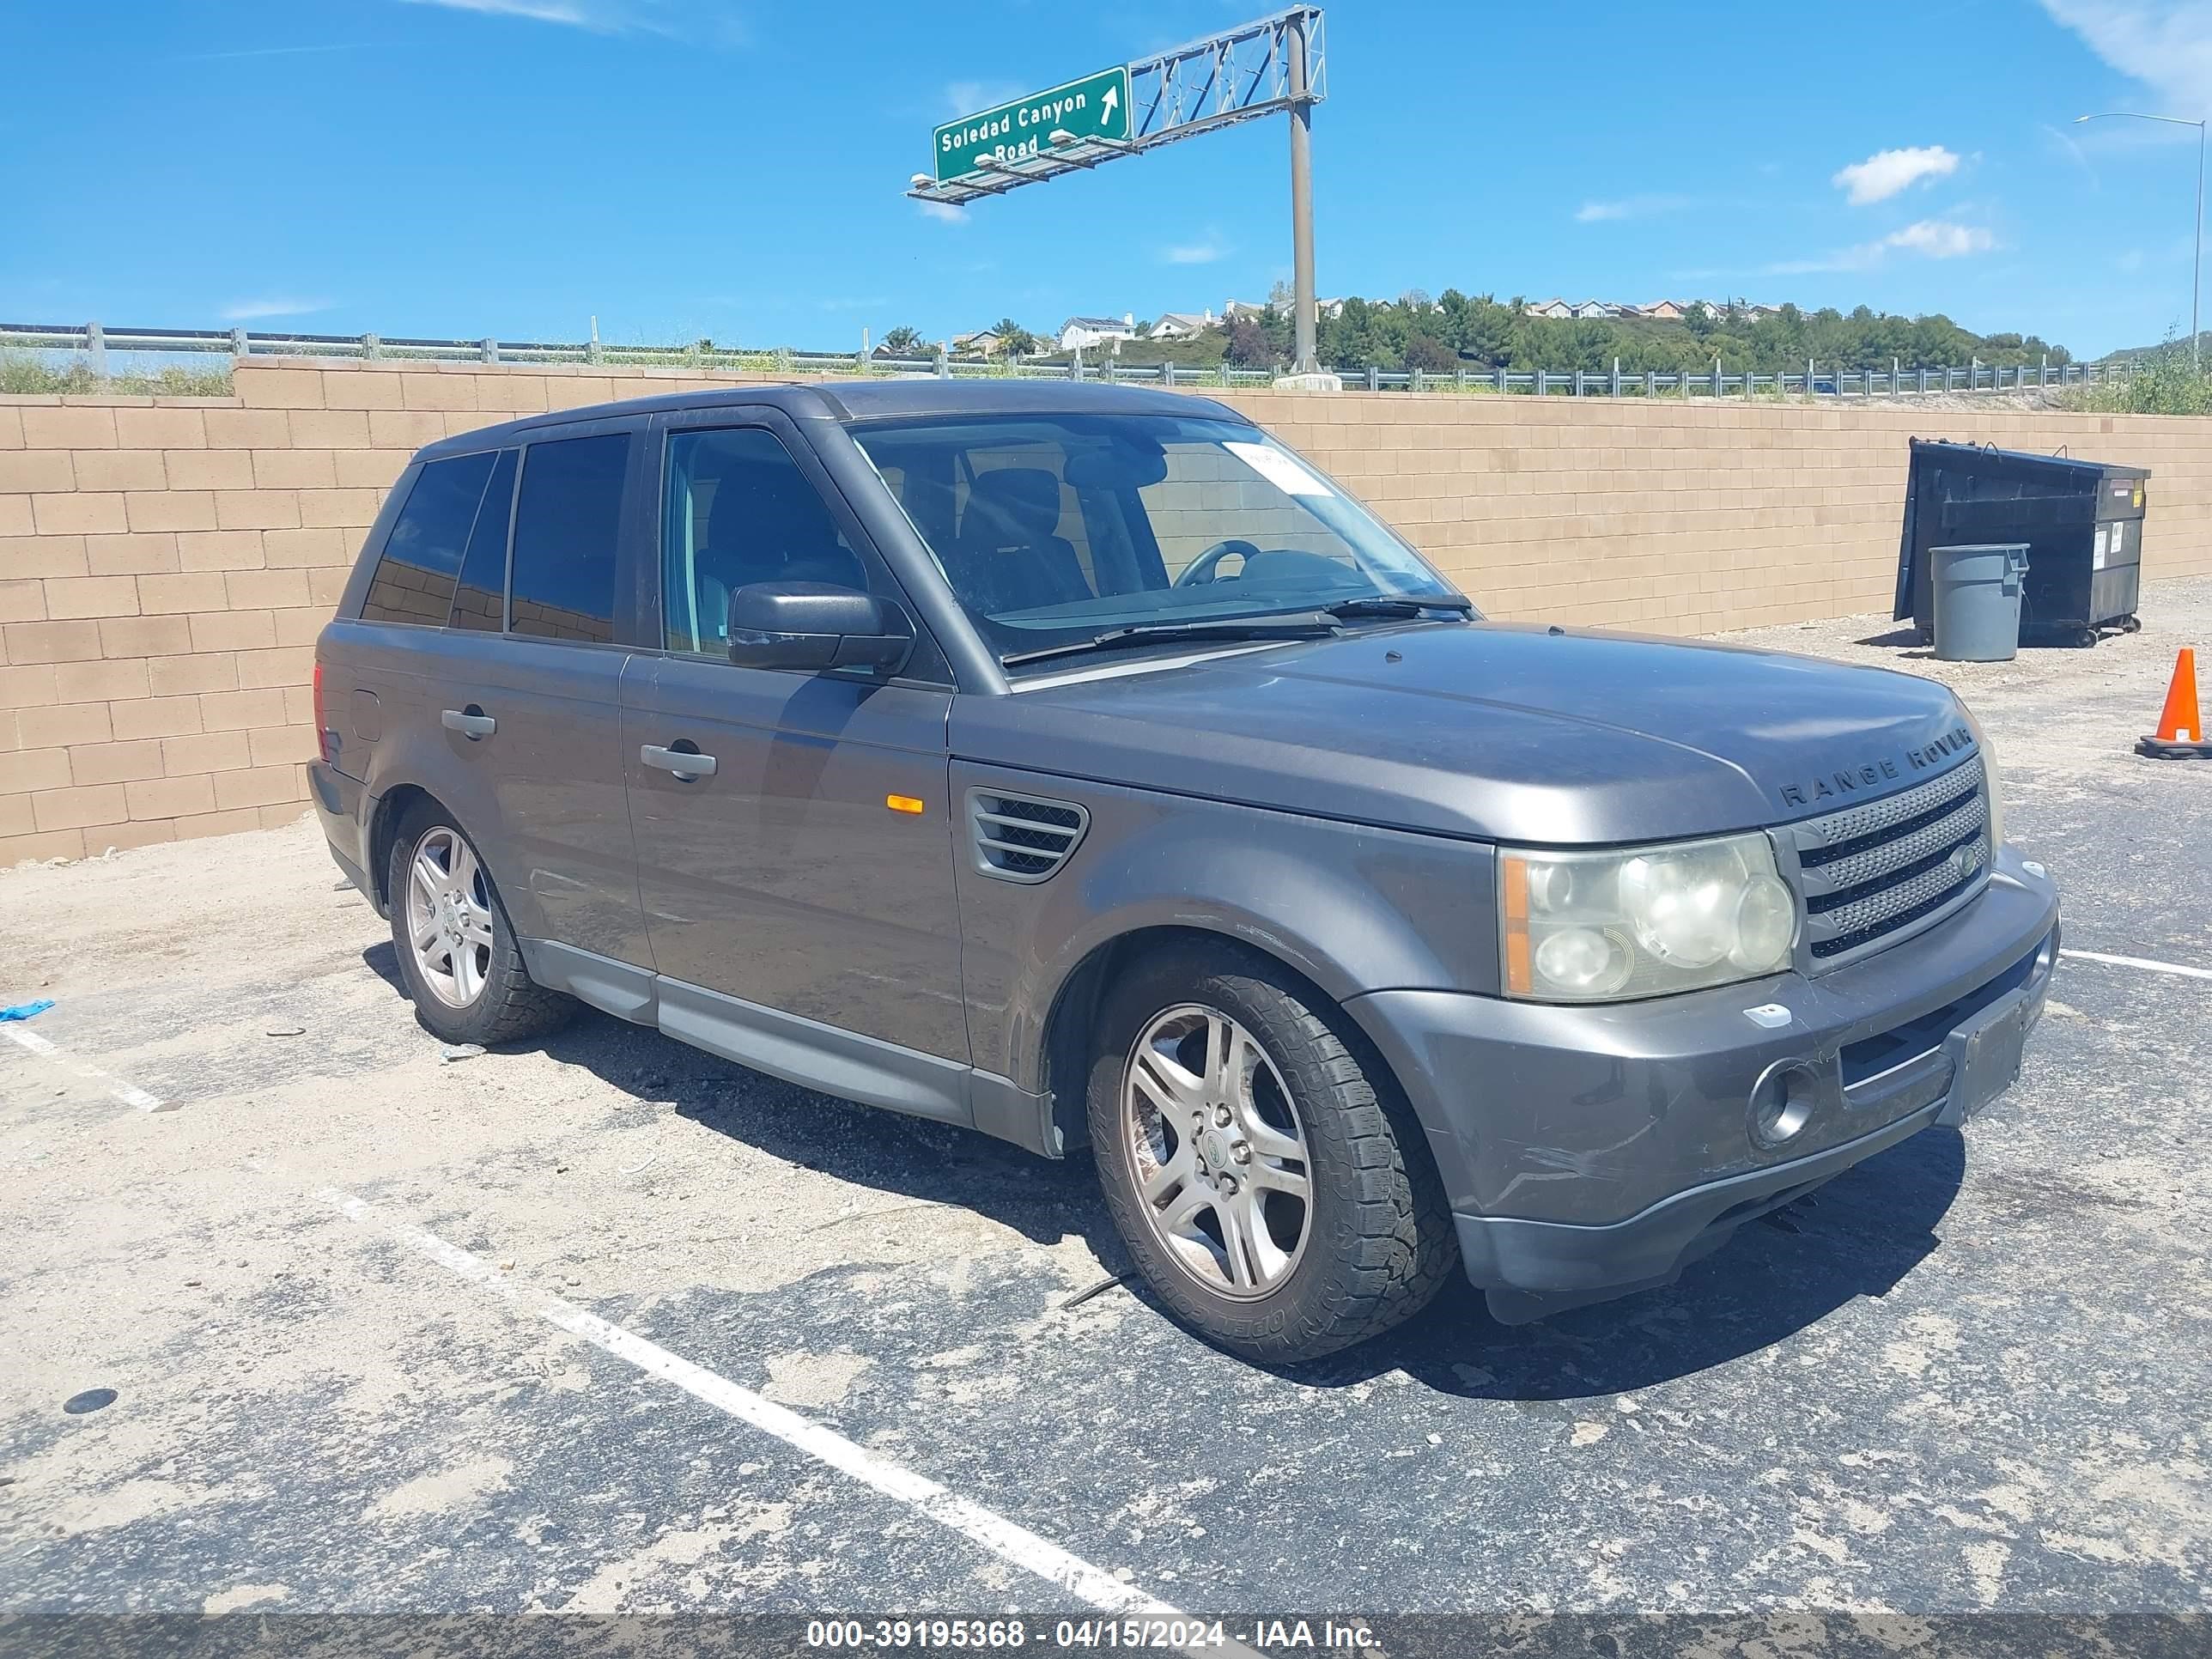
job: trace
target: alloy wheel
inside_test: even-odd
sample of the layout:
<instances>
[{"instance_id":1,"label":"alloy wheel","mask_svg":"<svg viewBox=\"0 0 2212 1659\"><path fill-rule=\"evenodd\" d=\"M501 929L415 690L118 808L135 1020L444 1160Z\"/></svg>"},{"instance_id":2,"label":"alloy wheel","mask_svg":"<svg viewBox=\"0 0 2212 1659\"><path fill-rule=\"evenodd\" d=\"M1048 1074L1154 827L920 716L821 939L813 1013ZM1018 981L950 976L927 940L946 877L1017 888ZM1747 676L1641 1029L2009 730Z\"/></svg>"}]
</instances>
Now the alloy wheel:
<instances>
[{"instance_id":1,"label":"alloy wheel","mask_svg":"<svg viewBox=\"0 0 2212 1659\"><path fill-rule=\"evenodd\" d=\"M1311 1227L1311 1164L1303 1129L1281 1075L1258 1041L1231 1016L1194 1003L1172 1008L1150 1020L1135 1042L1125 1066L1121 1112L1142 1212L1152 1232L1182 1271L1212 1292L1238 1300L1258 1299L1279 1287L1297 1267Z\"/></svg>"},{"instance_id":2,"label":"alloy wheel","mask_svg":"<svg viewBox=\"0 0 2212 1659\"><path fill-rule=\"evenodd\" d=\"M475 1003L489 975L493 941L493 921L489 890L481 864L464 837L452 826L434 826L418 841L409 865L406 900L407 932L419 973L434 994L448 1006L464 1010Z\"/></svg>"}]
</instances>

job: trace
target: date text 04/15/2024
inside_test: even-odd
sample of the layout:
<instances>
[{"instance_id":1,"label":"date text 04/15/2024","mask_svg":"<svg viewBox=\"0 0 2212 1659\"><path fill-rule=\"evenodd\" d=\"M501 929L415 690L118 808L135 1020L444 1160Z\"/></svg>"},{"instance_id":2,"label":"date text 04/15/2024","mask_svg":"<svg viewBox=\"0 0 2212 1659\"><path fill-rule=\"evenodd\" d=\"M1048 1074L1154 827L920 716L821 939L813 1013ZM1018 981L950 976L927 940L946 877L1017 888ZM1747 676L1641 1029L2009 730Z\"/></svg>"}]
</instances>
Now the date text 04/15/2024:
<instances>
[{"instance_id":1,"label":"date text 04/15/2024","mask_svg":"<svg viewBox=\"0 0 2212 1659\"><path fill-rule=\"evenodd\" d=\"M1191 1651L1235 1647L1282 1650L1360 1650L1374 1646L1378 1638L1365 1626L1330 1619L1257 1619L1246 1628L1230 1629L1222 1619L1179 1618L1058 1619L1048 1632L1018 1616L991 1619L834 1619L810 1620L805 1630L808 1646L823 1650L1017 1650L1033 1645L1067 1650L1114 1650Z\"/></svg>"}]
</instances>

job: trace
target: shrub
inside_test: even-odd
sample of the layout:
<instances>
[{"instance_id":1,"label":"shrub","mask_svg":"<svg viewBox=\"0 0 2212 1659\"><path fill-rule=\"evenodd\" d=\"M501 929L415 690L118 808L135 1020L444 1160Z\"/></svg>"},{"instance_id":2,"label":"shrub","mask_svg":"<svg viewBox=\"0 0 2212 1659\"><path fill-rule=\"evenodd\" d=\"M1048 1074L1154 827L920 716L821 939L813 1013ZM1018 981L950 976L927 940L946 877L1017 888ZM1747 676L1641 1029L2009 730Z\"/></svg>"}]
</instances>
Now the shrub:
<instances>
[{"instance_id":1,"label":"shrub","mask_svg":"<svg viewBox=\"0 0 2212 1659\"><path fill-rule=\"evenodd\" d=\"M2125 380L2110 380L2081 390L2067 401L2071 407L2091 412L2192 415L2212 415L2212 370L2195 362L2184 345L2172 341L2140 360Z\"/></svg>"},{"instance_id":2,"label":"shrub","mask_svg":"<svg viewBox=\"0 0 2212 1659\"><path fill-rule=\"evenodd\" d=\"M204 369L169 367L152 374L94 375L88 362L79 359L58 368L40 356L26 353L0 351L0 394L97 396L217 397L232 395L233 381L229 366Z\"/></svg>"}]
</instances>

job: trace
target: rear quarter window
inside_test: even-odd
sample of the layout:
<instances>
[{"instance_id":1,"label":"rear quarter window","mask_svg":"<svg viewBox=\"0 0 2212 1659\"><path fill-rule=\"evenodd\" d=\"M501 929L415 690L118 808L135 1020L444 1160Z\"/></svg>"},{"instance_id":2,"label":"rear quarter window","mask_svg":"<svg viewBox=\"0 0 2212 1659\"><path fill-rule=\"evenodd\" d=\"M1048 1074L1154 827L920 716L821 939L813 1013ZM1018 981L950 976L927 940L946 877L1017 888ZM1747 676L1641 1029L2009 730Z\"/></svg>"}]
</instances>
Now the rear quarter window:
<instances>
[{"instance_id":1,"label":"rear quarter window","mask_svg":"<svg viewBox=\"0 0 2212 1659\"><path fill-rule=\"evenodd\" d=\"M496 633L503 629L509 527L514 502L517 451L501 451L477 515L477 520L462 562L449 624L455 629Z\"/></svg>"},{"instance_id":2,"label":"rear quarter window","mask_svg":"<svg viewBox=\"0 0 2212 1659\"><path fill-rule=\"evenodd\" d=\"M431 461L422 468L386 542L361 612L363 620L442 627L447 621L464 550L468 543L495 458L491 453Z\"/></svg>"},{"instance_id":3,"label":"rear quarter window","mask_svg":"<svg viewBox=\"0 0 2212 1659\"><path fill-rule=\"evenodd\" d=\"M589 642L611 642L623 491L632 434L616 433L588 437L535 442L525 453L516 505L510 566L508 630L515 635Z\"/></svg>"}]
</instances>

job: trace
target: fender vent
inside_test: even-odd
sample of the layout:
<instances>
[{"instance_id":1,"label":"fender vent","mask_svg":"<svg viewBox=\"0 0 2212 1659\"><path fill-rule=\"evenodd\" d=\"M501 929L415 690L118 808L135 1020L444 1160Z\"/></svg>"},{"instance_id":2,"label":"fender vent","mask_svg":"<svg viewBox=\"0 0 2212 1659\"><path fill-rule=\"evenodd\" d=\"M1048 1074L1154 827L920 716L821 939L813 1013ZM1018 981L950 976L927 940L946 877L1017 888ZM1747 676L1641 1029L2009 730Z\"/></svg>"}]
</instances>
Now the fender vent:
<instances>
[{"instance_id":1,"label":"fender vent","mask_svg":"<svg viewBox=\"0 0 2212 1659\"><path fill-rule=\"evenodd\" d=\"M971 788L966 797L978 868L985 875L1028 884L1046 880L1066 861L1084 836L1089 821L1086 808L1070 803Z\"/></svg>"}]
</instances>

